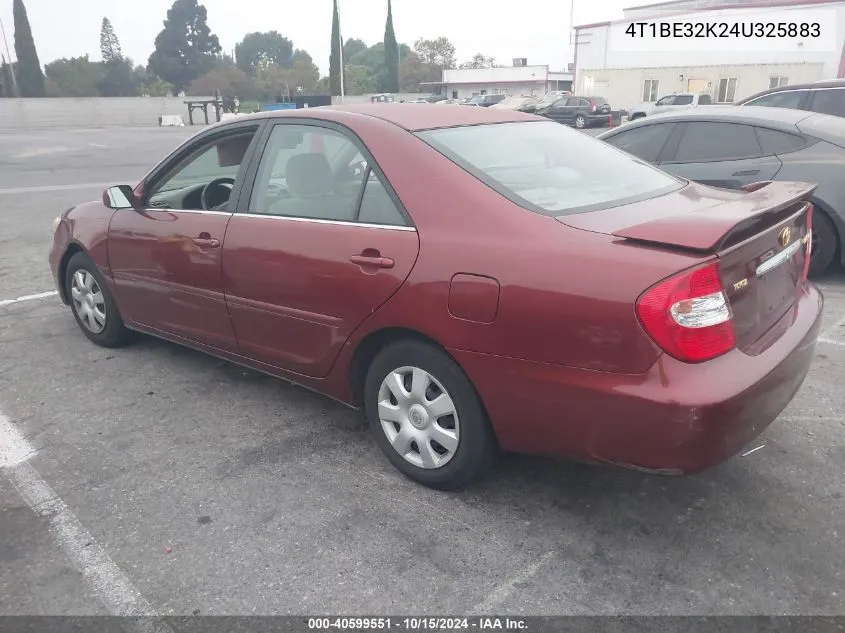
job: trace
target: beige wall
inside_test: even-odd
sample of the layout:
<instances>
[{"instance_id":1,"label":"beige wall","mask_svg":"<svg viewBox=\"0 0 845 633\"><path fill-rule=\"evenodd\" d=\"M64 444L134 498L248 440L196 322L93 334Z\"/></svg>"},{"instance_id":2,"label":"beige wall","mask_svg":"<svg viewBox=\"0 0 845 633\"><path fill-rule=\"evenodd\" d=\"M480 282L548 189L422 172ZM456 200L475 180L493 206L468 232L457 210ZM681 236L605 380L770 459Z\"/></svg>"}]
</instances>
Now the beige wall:
<instances>
[{"instance_id":1,"label":"beige wall","mask_svg":"<svg viewBox=\"0 0 845 633\"><path fill-rule=\"evenodd\" d=\"M790 84L816 81L822 78L823 63L792 64L757 64L617 69L582 69L576 77L577 87L575 93L587 96L601 96L606 98L614 109L627 109L643 102L643 86L646 79L658 80L658 98L676 92L687 92L690 79L698 86L710 83L711 87L705 91L713 95L715 102L720 79L727 78L737 78L735 101L769 88L770 76L786 77Z\"/></svg>"}]
</instances>

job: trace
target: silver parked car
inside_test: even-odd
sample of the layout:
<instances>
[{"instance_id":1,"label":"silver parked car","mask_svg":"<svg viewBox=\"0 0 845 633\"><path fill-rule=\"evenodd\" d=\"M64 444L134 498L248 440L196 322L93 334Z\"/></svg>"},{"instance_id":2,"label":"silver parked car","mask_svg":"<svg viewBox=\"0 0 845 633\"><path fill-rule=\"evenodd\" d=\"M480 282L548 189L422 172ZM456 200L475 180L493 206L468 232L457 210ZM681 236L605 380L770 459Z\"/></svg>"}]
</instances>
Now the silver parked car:
<instances>
[{"instance_id":1,"label":"silver parked car","mask_svg":"<svg viewBox=\"0 0 845 633\"><path fill-rule=\"evenodd\" d=\"M845 119L806 111L754 106L702 106L647 117L604 132L599 138L676 176L709 185L732 189L739 189L760 181L799 181L815 183L811 274L821 273L835 263L845 263L845 189L843 182L845 159Z\"/></svg>"}]
</instances>

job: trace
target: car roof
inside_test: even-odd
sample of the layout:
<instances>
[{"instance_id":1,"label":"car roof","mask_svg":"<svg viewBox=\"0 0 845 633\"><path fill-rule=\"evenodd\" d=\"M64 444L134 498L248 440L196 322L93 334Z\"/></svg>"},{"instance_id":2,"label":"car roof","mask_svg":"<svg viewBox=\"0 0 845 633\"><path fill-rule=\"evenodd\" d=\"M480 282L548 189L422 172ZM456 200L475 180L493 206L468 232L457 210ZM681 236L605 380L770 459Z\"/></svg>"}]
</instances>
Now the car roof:
<instances>
[{"instance_id":1,"label":"car roof","mask_svg":"<svg viewBox=\"0 0 845 633\"><path fill-rule=\"evenodd\" d=\"M783 127L793 127L798 123L808 117L817 115L809 111L759 106L740 106L712 105L661 113L653 115L625 124L613 129L630 129L658 121L688 121L699 120L748 123L766 126Z\"/></svg>"},{"instance_id":2,"label":"car roof","mask_svg":"<svg viewBox=\"0 0 845 633\"><path fill-rule=\"evenodd\" d=\"M739 101L739 105L766 95L789 91L838 88L845 88L845 79L833 79L831 80L822 80L814 82L782 86L776 88L772 88L759 92Z\"/></svg>"},{"instance_id":3,"label":"car roof","mask_svg":"<svg viewBox=\"0 0 845 633\"><path fill-rule=\"evenodd\" d=\"M223 125L251 119L283 119L290 118L313 119L322 119L352 126L361 117L372 117L391 123L412 132L439 128L525 121L547 121L541 117L504 109L476 108L432 108L430 104L398 103L364 104L322 106L318 107L264 112L239 116L215 125Z\"/></svg>"}]
</instances>

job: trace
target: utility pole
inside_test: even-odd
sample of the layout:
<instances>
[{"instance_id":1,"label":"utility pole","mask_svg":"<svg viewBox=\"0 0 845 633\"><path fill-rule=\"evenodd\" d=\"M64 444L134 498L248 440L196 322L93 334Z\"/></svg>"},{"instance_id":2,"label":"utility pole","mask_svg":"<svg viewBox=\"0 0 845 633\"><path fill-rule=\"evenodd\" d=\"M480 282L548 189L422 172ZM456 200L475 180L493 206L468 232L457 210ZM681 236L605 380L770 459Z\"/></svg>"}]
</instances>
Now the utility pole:
<instances>
[{"instance_id":1,"label":"utility pole","mask_svg":"<svg viewBox=\"0 0 845 633\"><path fill-rule=\"evenodd\" d=\"M341 30L342 29L338 28L339 52L339 58L340 60L339 69L340 91L341 103L344 103L345 99L344 80L344 67L343 44L343 40ZM339 7L338 9L338 21L339 19Z\"/></svg>"},{"instance_id":2,"label":"utility pole","mask_svg":"<svg viewBox=\"0 0 845 633\"><path fill-rule=\"evenodd\" d=\"M18 97L18 92L15 73L15 69L9 49L8 41L7 40L3 23L0 17L0 33L2 33L5 48L10 70L10 74L12 81L12 97Z\"/></svg>"}]
</instances>

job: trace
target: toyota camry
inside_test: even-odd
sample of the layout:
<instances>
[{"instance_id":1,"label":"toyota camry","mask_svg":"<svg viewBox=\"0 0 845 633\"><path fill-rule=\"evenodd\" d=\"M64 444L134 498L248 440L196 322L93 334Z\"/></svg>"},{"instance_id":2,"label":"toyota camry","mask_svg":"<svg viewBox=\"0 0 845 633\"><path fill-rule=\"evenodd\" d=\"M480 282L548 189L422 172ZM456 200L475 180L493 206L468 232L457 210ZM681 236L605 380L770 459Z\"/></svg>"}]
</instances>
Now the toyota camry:
<instances>
[{"instance_id":1,"label":"toyota camry","mask_svg":"<svg viewBox=\"0 0 845 633\"><path fill-rule=\"evenodd\" d=\"M367 105L260 113L209 126L178 147L136 184L110 186L98 200L80 204L57 217L49 260L58 290L84 335L99 346L121 347L139 333L166 339L321 392L365 412L376 441L395 468L419 483L438 489L460 488L485 472L501 451L552 455L664 474L692 474L731 458L763 431L790 402L811 367L824 299L807 277L810 258L814 184L761 181L736 192L695 183L658 169L599 140L538 116L495 108L438 108L414 104Z\"/></svg>"}]
</instances>

